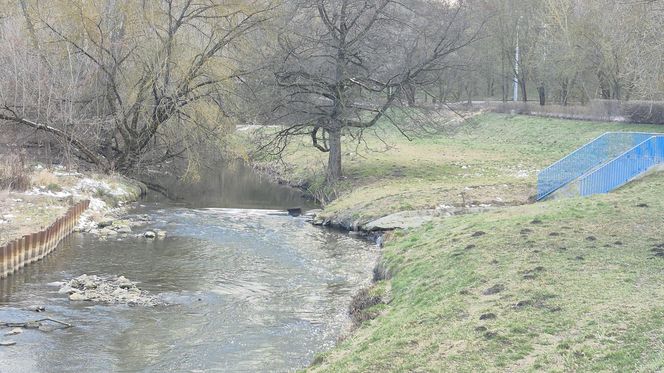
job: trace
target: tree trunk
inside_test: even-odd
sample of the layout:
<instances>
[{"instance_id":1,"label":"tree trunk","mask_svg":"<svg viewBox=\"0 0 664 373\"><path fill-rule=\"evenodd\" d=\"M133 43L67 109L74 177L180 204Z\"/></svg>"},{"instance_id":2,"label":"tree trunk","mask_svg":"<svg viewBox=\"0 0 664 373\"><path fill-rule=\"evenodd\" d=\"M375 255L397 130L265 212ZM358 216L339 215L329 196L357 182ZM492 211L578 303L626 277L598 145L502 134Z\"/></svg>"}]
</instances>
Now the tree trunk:
<instances>
[{"instance_id":1,"label":"tree trunk","mask_svg":"<svg viewBox=\"0 0 664 373\"><path fill-rule=\"evenodd\" d=\"M569 93L568 92L568 83L567 79L562 79L561 84L560 103L564 106L567 106Z\"/></svg>"},{"instance_id":2,"label":"tree trunk","mask_svg":"<svg viewBox=\"0 0 664 373\"><path fill-rule=\"evenodd\" d=\"M527 102L527 85L526 81L525 76L522 75L518 80L521 88L522 94L522 99L524 103Z\"/></svg>"},{"instance_id":3,"label":"tree trunk","mask_svg":"<svg viewBox=\"0 0 664 373\"><path fill-rule=\"evenodd\" d=\"M611 88L607 78L603 71L599 71L597 75L598 75L598 77L600 89L601 98L604 99L611 99Z\"/></svg>"},{"instance_id":4,"label":"tree trunk","mask_svg":"<svg viewBox=\"0 0 664 373\"><path fill-rule=\"evenodd\" d=\"M328 144L329 148L327 174L326 178L329 185L339 180L342 174L341 165L341 132L339 128L335 130L328 131Z\"/></svg>"},{"instance_id":5,"label":"tree trunk","mask_svg":"<svg viewBox=\"0 0 664 373\"><path fill-rule=\"evenodd\" d=\"M405 88L405 92L408 106L410 107L414 107L416 106L415 91L416 91L414 87L408 84Z\"/></svg>"},{"instance_id":6,"label":"tree trunk","mask_svg":"<svg viewBox=\"0 0 664 373\"><path fill-rule=\"evenodd\" d=\"M541 107L545 105L545 88L543 83L538 86L539 102Z\"/></svg>"}]
</instances>

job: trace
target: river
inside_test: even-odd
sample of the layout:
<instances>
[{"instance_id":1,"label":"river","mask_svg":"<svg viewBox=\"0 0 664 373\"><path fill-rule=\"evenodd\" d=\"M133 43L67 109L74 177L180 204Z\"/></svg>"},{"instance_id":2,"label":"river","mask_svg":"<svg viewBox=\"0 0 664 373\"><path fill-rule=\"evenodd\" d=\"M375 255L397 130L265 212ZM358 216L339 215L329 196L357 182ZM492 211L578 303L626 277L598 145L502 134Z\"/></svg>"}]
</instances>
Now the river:
<instances>
[{"instance_id":1,"label":"river","mask_svg":"<svg viewBox=\"0 0 664 373\"><path fill-rule=\"evenodd\" d=\"M72 234L53 254L0 282L0 322L15 322L50 317L73 324L72 328L47 331L28 329L16 336L0 336L0 340L14 340L17 345L0 348L0 372L165 372L220 372L291 371L308 366L316 353L331 348L348 326L347 309L352 295L369 282L378 251L374 246L344 234L314 227L301 218L293 218L276 209L301 203L291 190L263 184L259 193L248 193L248 199L228 200L223 190L207 191L204 208L200 199L174 204L163 201L147 200L131 213L149 215L152 221L143 229L165 229L169 235L160 241L135 238L100 240L92 235ZM168 304L163 306L150 307L71 302L51 284L85 274L92 275L123 275ZM43 305L47 310L40 314L31 310Z\"/></svg>"}]
</instances>

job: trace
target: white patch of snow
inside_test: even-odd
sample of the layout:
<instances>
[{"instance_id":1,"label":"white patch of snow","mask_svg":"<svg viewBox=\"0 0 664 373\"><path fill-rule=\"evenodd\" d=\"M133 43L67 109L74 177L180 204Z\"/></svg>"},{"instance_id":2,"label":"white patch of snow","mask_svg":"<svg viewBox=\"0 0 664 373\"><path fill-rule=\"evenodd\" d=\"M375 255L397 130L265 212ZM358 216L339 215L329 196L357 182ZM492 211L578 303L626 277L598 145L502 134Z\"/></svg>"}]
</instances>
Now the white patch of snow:
<instances>
[{"instance_id":1,"label":"white patch of snow","mask_svg":"<svg viewBox=\"0 0 664 373\"><path fill-rule=\"evenodd\" d=\"M72 195L72 193L65 191L56 192L52 191L46 190L42 187L36 187L32 189L32 190L24 192L25 195L43 195L58 198L63 198L68 197Z\"/></svg>"},{"instance_id":2,"label":"white patch of snow","mask_svg":"<svg viewBox=\"0 0 664 373\"><path fill-rule=\"evenodd\" d=\"M93 194L99 191L115 196L122 196L128 194L126 190L120 186L112 187L107 183L103 181L98 180L94 180L90 178L82 178L74 188L74 192L85 192Z\"/></svg>"}]
</instances>

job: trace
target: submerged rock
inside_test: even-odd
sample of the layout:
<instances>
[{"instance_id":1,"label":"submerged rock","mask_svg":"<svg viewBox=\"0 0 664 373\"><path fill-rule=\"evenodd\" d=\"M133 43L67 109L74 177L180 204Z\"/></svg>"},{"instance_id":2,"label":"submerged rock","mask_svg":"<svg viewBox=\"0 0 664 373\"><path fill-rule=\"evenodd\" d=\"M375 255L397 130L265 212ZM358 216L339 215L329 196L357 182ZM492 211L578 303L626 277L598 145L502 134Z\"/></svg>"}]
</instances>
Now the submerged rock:
<instances>
[{"instance_id":1,"label":"submerged rock","mask_svg":"<svg viewBox=\"0 0 664 373\"><path fill-rule=\"evenodd\" d=\"M68 294L70 301L88 301L112 304L124 304L150 306L155 306L163 303L146 291L139 289L136 284L123 276L102 277L100 276L84 274L63 284L59 291L62 294Z\"/></svg>"},{"instance_id":2,"label":"submerged rock","mask_svg":"<svg viewBox=\"0 0 664 373\"><path fill-rule=\"evenodd\" d=\"M23 332L21 328L15 328L10 331L5 333L4 335L6 336L17 335L22 333Z\"/></svg>"},{"instance_id":3,"label":"submerged rock","mask_svg":"<svg viewBox=\"0 0 664 373\"><path fill-rule=\"evenodd\" d=\"M117 230L118 233L123 233L127 234L132 232L131 227L127 226L120 226Z\"/></svg>"}]
</instances>

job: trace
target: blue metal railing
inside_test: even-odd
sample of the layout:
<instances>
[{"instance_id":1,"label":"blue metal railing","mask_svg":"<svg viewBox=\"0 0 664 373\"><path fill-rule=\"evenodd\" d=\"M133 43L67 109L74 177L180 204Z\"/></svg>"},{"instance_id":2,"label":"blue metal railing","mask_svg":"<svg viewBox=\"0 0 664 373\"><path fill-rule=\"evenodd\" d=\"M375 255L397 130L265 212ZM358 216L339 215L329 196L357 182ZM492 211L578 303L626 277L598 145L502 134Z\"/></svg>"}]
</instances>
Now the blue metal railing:
<instances>
[{"instance_id":1,"label":"blue metal railing","mask_svg":"<svg viewBox=\"0 0 664 373\"><path fill-rule=\"evenodd\" d=\"M598 137L540 172L538 176L538 190L537 199L540 200L546 197L555 191L592 170L597 168L653 136L658 134L634 132L608 132Z\"/></svg>"},{"instance_id":2,"label":"blue metal railing","mask_svg":"<svg viewBox=\"0 0 664 373\"><path fill-rule=\"evenodd\" d=\"M623 185L657 164L664 162L664 136L651 136L651 137L605 164L595 170L584 175L578 180L578 188L580 196L585 196L600 193L606 193L614 189Z\"/></svg>"}]
</instances>

